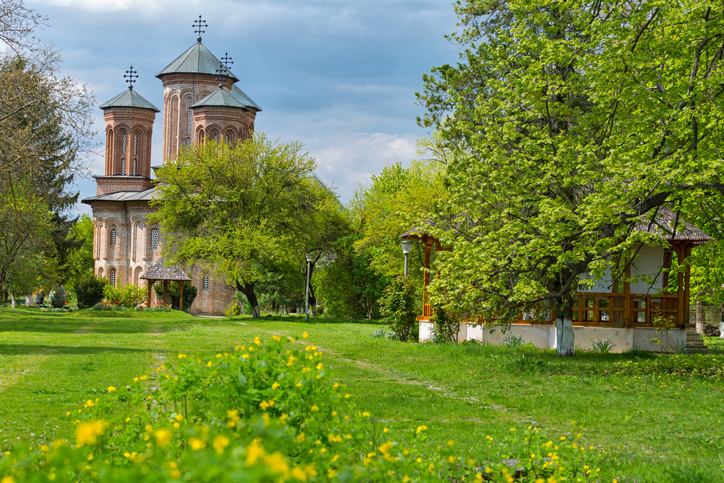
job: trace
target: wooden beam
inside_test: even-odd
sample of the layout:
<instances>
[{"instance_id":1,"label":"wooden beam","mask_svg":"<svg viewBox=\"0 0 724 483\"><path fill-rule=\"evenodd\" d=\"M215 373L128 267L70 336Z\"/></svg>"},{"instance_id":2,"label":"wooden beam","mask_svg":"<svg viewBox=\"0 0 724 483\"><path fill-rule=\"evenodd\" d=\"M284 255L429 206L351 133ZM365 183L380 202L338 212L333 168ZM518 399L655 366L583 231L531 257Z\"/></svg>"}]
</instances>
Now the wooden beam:
<instances>
[{"instance_id":1,"label":"wooden beam","mask_svg":"<svg viewBox=\"0 0 724 483\"><path fill-rule=\"evenodd\" d=\"M149 279L148 281L147 279L147 306L150 310L151 306L152 290L153 281Z\"/></svg>"},{"instance_id":2,"label":"wooden beam","mask_svg":"<svg viewBox=\"0 0 724 483\"><path fill-rule=\"evenodd\" d=\"M181 282L176 282L179 284L180 290L179 307L179 311L182 311L183 309L183 281L179 281Z\"/></svg>"},{"instance_id":3,"label":"wooden beam","mask_svg":"<svg viewBox=\"0 0 724 483\"><path fill-rule=\"evenodd\" d=\"M165 307L167 304L167 295L168 281L166 280L164 280L164 292L163 303Z\"/></svg>"}]
</instances>

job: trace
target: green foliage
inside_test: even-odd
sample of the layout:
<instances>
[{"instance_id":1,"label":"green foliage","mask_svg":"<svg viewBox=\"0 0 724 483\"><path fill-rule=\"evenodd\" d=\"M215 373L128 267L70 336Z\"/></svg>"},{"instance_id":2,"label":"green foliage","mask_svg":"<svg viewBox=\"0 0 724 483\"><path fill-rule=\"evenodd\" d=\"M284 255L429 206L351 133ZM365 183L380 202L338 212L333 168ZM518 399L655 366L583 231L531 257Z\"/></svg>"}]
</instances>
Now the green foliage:
<instances>
[{"instance_id":1,"label":"green foliage","mask_svg":"<svg viewBox=\"0 0 724 483\"><path fill-rule=\"evenodd\" d=\"M108 280L104 278L98 278L93 273L82 278L76 283L75 290L77 300L78 308L83 309L92 307L103 300L105 287L108 286Z\"/></svg>"},{"instance_id":2,"label":"green foliage","mask_svg":"<svg viewBox=\"0 0 724 483\"><path fill-rule=\"evenodd\" d=\"M453 304L473 315L510 314L540 302L553 302L560 318L570 319L571 296L583 277L601 278L605 272L621 273L620 260L628 260L639 243L657 244L658 235L634 229L655 220L660 209L687 210L690 205L724 190L721 175L721 138L724 110L717 97L724 78L716 27L724 21L724 13L711 3L688 4L658 0L643 0L628 4L574 1L563 4L537 1L483 2L464 0L456 4L460 30L449 37L461 47L460 64L440 66L424 77L425 89L419 98L429 111L422 124L437 128L453 152L447 171L448 200L439 206L435 234L454 251L439 256L440 275L433 284L442 289L432 303ZM572 354L573 338L569 336L569 352L560 355Z\"/></svg>"},{"instance_id":3,"label":"green foliage","mask_svg":"<svg viewBox=\"0 0 724 483\"><path fill-rule=\"evenodd\" d=\"M241 308L238 302L233 302L226 307L224 312L225 316L229 317L232 316L237 316L241 314Z\"/></svg>"},{"instance_id":4,"label":"green foliage","mask_svg":"<svg viewBox=\"0 0 724 483\"><path fill-rule=\"evenodd\" d=\"M190 308L197 295L198 291L197 287L189 281L185 281L183 284L183 307L184 311L188 311ZM168 282L167 289L168 302L173 308L178 309L179 305L180 291L180 287L178 283L174 282ZM162 301L164 293L163 283L162 281L154 285L154 289L157 296L157 299Z\"/></svg>"},{"instance_id":5,"label":"green foliage","mask_svg":"<svg viewBox=\"0 0 724 483\"><path fill-rule=\"evenodd\" d=\"M358 191L350 205L354 220L359 228L361 236L354 243L356 253L367 258L367 262L376 273L388 280L397 275L403 262L401 252L399 236L414 227L424 225L428 220L436 205L447 198L447 193L443 183L445 166L443 156L434 150L439 147L434 141L423 139L418 144L420 156L432 154L430 159L414 161L407 167L403 167L401 163L390 164L378 175L372 176L372 185ZM409 258L409 276L421 285L423 276L424 248L417 244Z\"/></svg>"},{"instance_id":6,"label":"green foliage","mask_svg":"<svg viewBox=\"0 0 724 483\"><path fill-rule=\"evenodd\" d=\"M263 275L256 284L255 289L259 294L259 305L267 311L277 313L281 312L286 308L304 306L304 292L305 276L303 272L296 267L290 267L283 271L269 272Z\"/></svg>"},{"instance_id":7,"label":"green foliage","mask_svg":"<svg viewBox=\"0 0 724 483\"><path fill-rule=\"evenodd\" d=\"M510 332L503 338L503 346L510 348L516 348L523 347L524 344L522 336L517 335L511 332Z\"/></svg>"},{"instance_id":8,"label":"green foliage","mask_svg":"<svg viewBox=\"0 0 724 483\"><path fill-rule=\"evenodd\" d=\"M456 342L458 333L460 329L461 319L457 313L450 313L442 307L435 307L435 313L432 319L433 323L433 334L432 341L437 342L445 343L448 342Z\"/></svg>"},{"instance_id":9,"label":"green foliage","mask_svg":"<svg viewBox=\"0 0 724 483\"><path fill-rule=\"evenodd\" d=\"M313 278L318 302L324 306L326 315L333 317L352 317L365 316L369 321L379 313L379 301L383 290L389 282L387 277L379 274L371 265L372 257L367 250L358 251L354 249L355 242L361 239L362 235L351 235L341 238L331 246L330 252L333 256L333 261L327 265L318 268L314 272Z\"/></svg>"},{"instance_id":10,"label":"green foliage","mask_svg":"<svg viewBox=\"0 0 724 483\"><path fill-rule=\"evenodd\" d=\"M115 287L108 284L103 287L103 294L108 302L108 303L127 308L134 308L146 301L147 294L145 288L132 284L128 284Z\"/></svg>"},{"instance_id":11,"label":"green foliage","mask_svg":"<svg viewBox=\"0 0 724 483\"><path fill-rule=\"evenodd\" d=\"M205 264L248 298L254 317L260 316L256 287L270 273L292 274L305 264L304 254L325 245L319 234L328 235L344 224L340 206L331 191L317 180L313 174L316 164L302 149L301 143L282 144L268 140L256 130L253 139L244 140L233 146L211 142L182 151L174 163L159 170L158 212L149 218L154 222L159 222L164 231L177 234L164 245L164 256L175 263L183 265Z\"/></svg>"},{"instance_id":12,"label":"green foliage","mask_svg":"<svg viewBox=\"0 0 724 483\"><path fill-rule=\"evenodd\" d=\"M606 339L602 340L598 339L592 342L592 348L593 352L605 354L610 352L616 345L610 339Z\"/></svg>"},{"instance_id":13,"label":"green foliage","mask_svg":"<svg viewBox=\"0 0 724 483\"><path fill-rule=\"evenodd\" d=\"M389 327L396 335L400 341L404 342L410 339L417 341L419 331L417 319L418 311L416 307L416 291L412 282L399 275L397 278L393 279L388 287L384 290L382 298L380 300L380 311L382 316Z\"/></svg>"},{"instance_id":14,"label":"green foliage","mask_svg":"<svg viewBox=\"0 0 724 483\"><path fill-rule=\"evenodd\" d=\"M601 481L598 474L599 456L593 451L581 451L581 435L553 443L535 427L494 444L499 450L488 463L458 456L453 440L429 455L416 448L426 439L427 426L421 425L396 442L385 432L377 433L368 413L358 411L338 383L332 384L317 347L292 344L293 339L275 336L267 343L257 338L251 343L217 355L188 357L185 353L161 366L153 377L154 391L148 392L148 375L137 376L124 390L109 386L105 395L89 400L72 416L77 419L74 441L58 439L52 445L34 449L22 444L0 458L0 477L19 482L49 481L169 481L173 480L204 481L312 482L335 481L347 482L386 481L393 475L404 481L437 482L443 480L469 480L510 481L510 457L525 462L525 473L519 481L532 482L541 478L568 479L587 476L587 481Z\"/></svg>"},{"instance_id":15,"label":"green foliage","mask_svg":"<svg viewBox=\"0 0 724 483\"><path fill-rule=\"evenodd\" d=\"M78 221L71 226L68 236L68 239L73 242L65 257L65 263L63 269L66 274L65 279L65 286L70 291L75 291L77 283L88 275L93 273L94 266L93 249L93 241L94 231L92 219L89 215L83 214Z\"/></svg>"},{"instance_id":16,"label":"green foliage","mask_svg":"<svg viewBox=\"0 0 724 483\"><path fill-rule=\"evenodd\" d=\"M67 245L65 239L70 222L63 213L77 201L77 195L69 192L75 174L80 168L79 149L85 146L92 135L89 129L92 122L90 110L95 101L84 85L58 75L57 53L36 47L30 51L15 50L0 57L0 154L0 291L3 297L9 291L18 294L26 294L41 285L48 287L62 280L61 268ZM30 17L38 18L20 2L19 6L12 4L3 9L3 41L9 35L29 39L36 22L25 23L26 28L16 29L17 12L24 11Z\"/></svg>"},{"instance_id":17,"label":"green foliage","mask_svg":"<svg viewBox=\"0 0 724 483\"><path fill-rule=\"evenodd\" d=\"M663 355L643 360L636 358L627 361L615 362L613 372L623 374L640 376L647 375L662 375L666 374L684 376L717 377L724 377L724 356L707 356L700 354L673 354L671 355Z\"/></svg>"}]
</instances>

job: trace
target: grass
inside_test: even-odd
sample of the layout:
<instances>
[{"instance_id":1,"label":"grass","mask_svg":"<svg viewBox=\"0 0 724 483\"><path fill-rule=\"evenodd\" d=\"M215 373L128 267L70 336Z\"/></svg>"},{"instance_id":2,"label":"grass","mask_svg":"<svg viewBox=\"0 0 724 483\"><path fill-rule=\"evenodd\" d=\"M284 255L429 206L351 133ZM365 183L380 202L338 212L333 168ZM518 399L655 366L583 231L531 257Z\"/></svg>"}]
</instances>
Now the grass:
<instances>
[{"instance_id":1,"label":"grass","mask_svg":"<svg viewBox=\"0 0 724 483\"><path fill-rule=\"evenodd\" d=\"M123 317L107 317L107 312L83 311L71 314L41 313L31 309L0 309L0 424L0 446L4 450L19 440L46 441L71 434L72 419L65 416L110 386L122 387L135 376L155 373L154 368L181 352L189 354L219 352L258 336L310 334L305 343L315 345L325 352L326 364L355 399L360 409L371 412L376 430L388 427L393 437L423 424L429 427L425 444L431 449L453 438L459 451L480 460L493 453L499 440L537 425L552 439L581 437L596 450L604 452L603 481L724 481L724 441L721 422L724 418L724 379L654 374L634 375L615 374L615 363L640 360L641 354L598 354L585 351L570 359L559 359L553 351L487 346L476 344L404 344L370 336L383 325L358 321L320 319L308 325L296 317L201 319L178 313L149 313L125 312ZM709 340L710 348L722 344Z\"/></svg>"}]
</instances>

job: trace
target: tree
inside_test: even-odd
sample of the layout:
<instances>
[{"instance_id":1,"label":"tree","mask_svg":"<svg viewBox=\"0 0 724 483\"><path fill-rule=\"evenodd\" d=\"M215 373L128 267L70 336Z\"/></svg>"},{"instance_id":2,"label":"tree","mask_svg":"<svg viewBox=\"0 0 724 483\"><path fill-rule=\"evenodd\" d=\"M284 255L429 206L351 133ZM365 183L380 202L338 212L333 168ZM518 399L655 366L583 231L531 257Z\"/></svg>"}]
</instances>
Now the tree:
<instances>
[{"instance_id":1,"label":"tree","mask_svg":"<svg viewBox=\"0 0 724 483\"><path fill-rule=\"evenodd\" d=\"M425 91L418 96L429 112L421 124L437 127L454 152L446 174L451 198L438 212L440 225L431 228L454 252L441 255L435 286L442 295L433 301L490 318L505 318L532 306L548 305L555 310L559 356L573 355L572 298L585 272L599 278L607 269L619 275L640 242L657 243L656 238L633 229L637 223L650 221L662 207L677 209L709 192L723 193L721 147L724 112L719 101L723 86L721 28L724 18L720 7L710 2L689 3L646 0L631 2L535 2L484 0L457 3L461 29L449 37L464 48L458 66L443 65L424 77Z\"/></svg>"},{"instance_id":2,"label":"tree","mask_svg":"<svg viewBox=\"0 0 724 483\"><path fill-rule=\"evenodd\" d=\"M440 147L439 138L418 140L418 153L421 159L412 161L406 168L400 162L388 164L379 175L372 176L372 183L368 186L358 190L351 204L353 222L360 235L354 244L357 254L366 256L377 273L391 279L400 274L402 270L400 239L401 234L428 221L434 212L437 204L444 201L447 197L444 179L447 151ZM424 249L416 245L416 250L410 258L410 267L409 274L421 284L422 280L422 267L424 263Z\"/></svg>"},{"instance_id":3,"label":"tree","mask_svg":"<svg viewBox=\"0 0 724 483\"><path fill-rule=\"evenodd\" d=\"M28 288L29 280L23 267L32 266L34 272L38 272L38 256L42 256L46 269L63 263L51 263L51 259L64 252L69 246L66 235L72 222L63 213L77 201L77 193L68 192L74 177L82 171L84 166L82 153L92 136L90 129L92 122L90 111L95 99L86 87L73 79L60 77L58 71L59 58L57 52L41 45L31 34L45 19L25 7L21 0L8 0L0 7L0 40L11 50L0 56L0 221L0 244L3 250L0 265L0 291L4 294L10 289Z\"/></svg>"},{"instance_id":4,"label":"tree","mask_svg":"<svg viewBox=\"0 0 724 483\"><path fill-rule=\"evenodd\" d=\"M267 273L283 271L303 260L305 250L314 245L315 233L324 220L340 210L333 194L313 176L315 164L299 143L282 144L268 140L263 134L257 132L252 139L242 141L234 146L209 142L203 145L191 147L180 155L173 164L168 164L158 172L159 185L158 212L149 218L154 222L159 222L165 234L163 248L165 258L177 264L206 264L248 298L254 318L260 315L256 286Z\"/></svg>"}]
</instances>

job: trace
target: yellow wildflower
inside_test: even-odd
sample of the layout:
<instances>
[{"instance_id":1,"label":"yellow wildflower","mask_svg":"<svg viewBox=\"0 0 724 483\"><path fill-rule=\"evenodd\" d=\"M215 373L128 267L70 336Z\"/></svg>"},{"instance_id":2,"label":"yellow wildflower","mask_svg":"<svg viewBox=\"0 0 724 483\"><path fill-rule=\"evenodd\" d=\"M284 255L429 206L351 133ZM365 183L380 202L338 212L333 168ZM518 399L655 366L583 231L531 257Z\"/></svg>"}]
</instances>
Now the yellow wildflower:
<instances>
[{"instance_id":1,"label":"yellow wildflower","mask_svg":"<svg viewBox=\"0 0 724 483\"><path fill-rule=\"evenodd\" d=\"M154 432L155 441L157 445L163 447L167 446L170 441L172 437L171 431L167 429L159 429Z\"/></svg>"},{"instance_id":2,"label":"yellow wildflower","mask_svg":"<svg viewBox=\"0 0 724 483\"><path fill-rule=\"evenodd\" d=\"M109 393L111 392L115 392L116 390L117 389L113 386L109 386L111 387L107 387L109 388L107 389Z\"/></svg>"},{"instance_id":3,"label":"yellow wildflower","mask_svg":"<svg viewBox=\"0 0 724 483\"><path fill-rule=\"evenodd\" d=\"M109 424L102 420L96 420L86 423L80 423L76 429L76 442L79 446L89 444L96 444L98 436L102 435Z\"/></svg>"}]
</instances>

